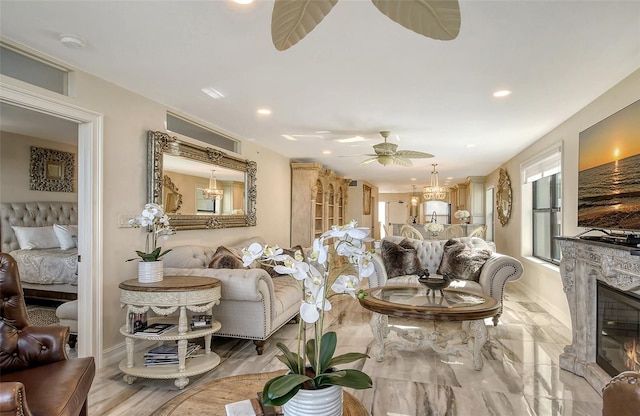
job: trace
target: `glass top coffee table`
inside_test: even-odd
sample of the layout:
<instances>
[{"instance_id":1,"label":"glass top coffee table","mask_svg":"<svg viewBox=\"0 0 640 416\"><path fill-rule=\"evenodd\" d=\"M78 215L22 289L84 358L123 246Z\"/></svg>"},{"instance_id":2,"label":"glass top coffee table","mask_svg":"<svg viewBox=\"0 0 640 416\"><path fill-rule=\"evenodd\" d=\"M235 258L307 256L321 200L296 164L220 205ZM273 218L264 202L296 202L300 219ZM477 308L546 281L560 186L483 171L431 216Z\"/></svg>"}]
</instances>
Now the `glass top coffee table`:
<instances>
[{"instance_id":1,"label":"glass top coffee table","mask_svg":"<svg viewBox=\"0 0 640 416\"><path fill-rule=\"evenodd\" d=\"M444 289L443 296L434 293L427 295L425 286L386 286L366 290L367 296L358 301L363 307L374 312L371 321L371 327L376 343L375 359L379 361L383 361L385 348L414 349L427 345L439 353L450 354L469 353L468 349L450 345L448 341L444 347L442 339L452 334L443 334L437 329L428 335L419 330L409 331L401 327L389 326L388 317L407 318L428 321L455 321L462 322L461 338L463 343L467 343L471 332L474 339L472 356L475 370L481 370L483 365L481 350L489 335L483 319L496 316L499 312L499 305L496 299L486 295L462 289ZM385 339L391 329L407 342L390 341L385 343Z\"/></svg>"}]
</instances>

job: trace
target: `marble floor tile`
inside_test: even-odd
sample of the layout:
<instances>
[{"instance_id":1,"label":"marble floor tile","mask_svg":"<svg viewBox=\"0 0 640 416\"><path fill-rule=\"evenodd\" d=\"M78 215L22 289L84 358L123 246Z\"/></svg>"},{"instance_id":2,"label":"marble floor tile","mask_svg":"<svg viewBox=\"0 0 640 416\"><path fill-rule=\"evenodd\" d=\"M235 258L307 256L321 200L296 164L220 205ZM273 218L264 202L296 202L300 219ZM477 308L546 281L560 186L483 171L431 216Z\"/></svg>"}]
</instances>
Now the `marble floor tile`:
<instances>
[{"instance_id":1,"label":"marble floor tile","mask_svg":"<svg viewBox=\"0 0 640 416\"><path fill-rule=\"evenodd\" d=\"M335 331L338 337L338 353L357 352L368 354L373 358L359 360L343 367L360 369L371 376L375 387L367 390L348 390L361 401L373 416L470 416L601 416L602 402L600 395L583 379L558 367L558 360L564 346L570 342L571 331L523 293L506 286L504 310L498 326L493 326L491 320L486 320L489 336L482 351L484 365L481 371L474 370L470 353L463 352L459 355L438 354L429 347L414 350L388 349L382 362L377 362L373 356L375 344L369 324L371 313L347 296L332 298L333 309L325 317L325 331ZM169 400L182 393L170 380L137 379L131 386L125 383L116 364L98 370L89 397L89 415L94 416L148 416ZM252 341L215 337L211 347L221 358L221 364L211 372L191 378L186 390L219 378L242 374L283 370L285 366L275 357L281 353L275 346L280 341L293 351L297 349L298 324L288 323L266 342L263 355L258 356ZM460 324L454 323L438 326L443 333L454 334ZM411 327L416 322L394 320L390 323ZM422 323L421 327L432 329L433 323ZM448 342L461 343L455 334ZM468 345L460 344L469 351L473 344L473 339ZM306 333L311 336L313 329Z\"/></svg>"}]
</instances>

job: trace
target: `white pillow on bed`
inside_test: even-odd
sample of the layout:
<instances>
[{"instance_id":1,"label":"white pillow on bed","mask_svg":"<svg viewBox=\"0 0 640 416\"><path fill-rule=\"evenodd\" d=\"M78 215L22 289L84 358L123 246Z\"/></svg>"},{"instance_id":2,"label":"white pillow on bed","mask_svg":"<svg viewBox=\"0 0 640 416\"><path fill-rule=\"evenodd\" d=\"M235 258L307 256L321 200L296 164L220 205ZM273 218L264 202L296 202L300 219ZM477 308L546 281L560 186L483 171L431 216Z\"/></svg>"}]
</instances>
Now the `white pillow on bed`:
<instances>
[{"instance_id":1,"label":"white pillow on bed","mask_svg":"<svg viewBox=\"0 0 640 416\"><path fill-rule=\"evenodd\" d=\"M78 230L77 225L63 225L53 224L53 230L58 241L59 241L59 245L62 250L65 250L77 247L76 243L73 238L75 235L77 238Z\"/></svg>"},{"instance_id":2,"label":"white pillow on bed","mask_svg":"<svg viewBox=\"0 0 640 416\"><path fill-rule=\"evenodd\" d=\"M25 250L38 249L59 248L60 244L52 226L40 227L30 227L12 226L21 250Z\"/></svg>"}]
</instances>

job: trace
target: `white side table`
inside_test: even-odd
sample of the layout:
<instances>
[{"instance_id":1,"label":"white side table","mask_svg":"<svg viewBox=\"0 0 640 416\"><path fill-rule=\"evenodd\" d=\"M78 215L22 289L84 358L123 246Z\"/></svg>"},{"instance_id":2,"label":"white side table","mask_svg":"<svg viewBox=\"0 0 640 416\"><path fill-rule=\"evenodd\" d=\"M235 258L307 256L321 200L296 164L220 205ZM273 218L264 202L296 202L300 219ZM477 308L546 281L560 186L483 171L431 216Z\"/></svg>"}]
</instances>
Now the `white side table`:
<instances>
[{"instance_id":1,"label":"white side table","mask_svg":"<svg viewBox=\"0 0 640 416\"><path fill-rule=\"evenodd\" d=\"M175 379L174 384L182 390L189 382L188 377L206 372L216 367L220 362L220 357L211 351L211 335L221 328L220 322L214 321L211 328L189 330L187 310L198 314L205 313L211 314L213 306L219 304L221 295L221 285L219 280L212 278L171 276L159 282L149 283L140 283L136 278L120 283L121 297L121 307L127 307L127 312L144 313L151 309L158 317L150 319L149 322L176 322L175 316L169 316L178 311L177 327L159 336L137 334L131 333L129 320L125 318L125 324L120 328L120 333L125 336L127 357L120 362L119 368L125 374L123 380L130 385L138 377L158 379ZM144 367L144 352L134 353L135 340L166 341L177 341L179 364ZM187 340L204 337L205 345L204 354L191 358L186 363Z\"/></svg>"}]
</instances>

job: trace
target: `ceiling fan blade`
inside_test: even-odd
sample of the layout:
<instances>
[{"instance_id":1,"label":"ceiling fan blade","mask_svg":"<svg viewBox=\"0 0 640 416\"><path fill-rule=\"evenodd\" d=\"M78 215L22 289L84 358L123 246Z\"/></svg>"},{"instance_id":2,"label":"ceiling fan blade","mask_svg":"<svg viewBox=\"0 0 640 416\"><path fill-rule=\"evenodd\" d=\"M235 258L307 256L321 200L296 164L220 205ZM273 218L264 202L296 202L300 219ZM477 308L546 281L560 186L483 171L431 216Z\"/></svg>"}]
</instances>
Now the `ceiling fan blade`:
<instances>
[{"instance_id":1,"label":"ceiling fan blade","mask_svg":"<svg viewBox=\"0 0 640 416\"><path fill-rule=\"evenodd\" d=\"M363 165L366 165L378 160L377 156L372 158L368 159L360 163L361 167Z\"/></svg>"},{"instance_id":2,"label":"ceiling fan blade","mask_svg":"<svg viewBox=\"0 0 640 416\"><path fill-rule=\"evenodd\" d=\"M316 27L330 11L337 2L337 0L275 0L272 15L271 30L273 43L277 50L284 51L297 43L302 39Z\"/></svg>"},{"instance_id":3,"label":"ceiling fan blade","mask_svg":"<svg viewBox=\"0 0 640 416\"><path fill-rule=\"evenodd\" d=\"M393 157L393 163L405 167L409 167L413 166L412 162L408 159L404 157L396 155L394 156Z\"/></svg>"},{"instance_id":4,"label":"ceiling fan blade","mask_svg":"<svg viewBox=\"0 0 640 416\"><path fill-rule=\"evenodd\" d=\"M372 0L373 3L381 12L392 20L406 28L427 37L439 40L450 40L454 39L458 36L461 22L459 5L457 0Z\"/></svg>"},{"instance_id":5,"label":"ceiling fan blade","mask_svg":"<svg viewBox=\"0 0 640 416\"><path fill-rule=\"evenodd\" d=\"M402 150L395 153L397 154L395 155L400 156L406 158L430 158L434 157L434 155L427 153L417 151L409 150Z\"/></svg>"}]
</instances>

